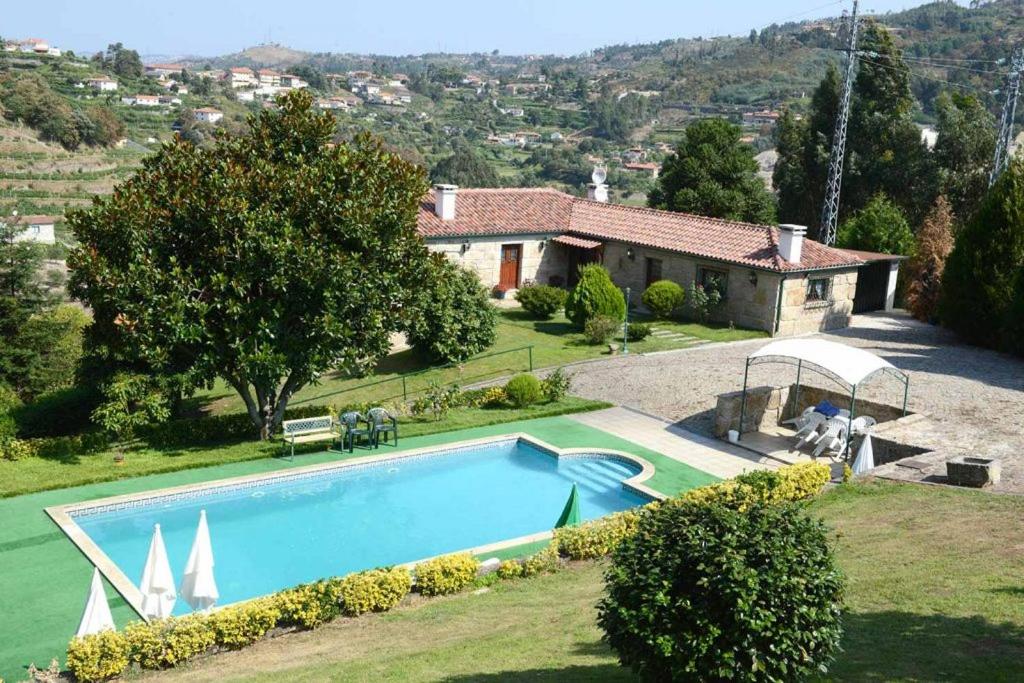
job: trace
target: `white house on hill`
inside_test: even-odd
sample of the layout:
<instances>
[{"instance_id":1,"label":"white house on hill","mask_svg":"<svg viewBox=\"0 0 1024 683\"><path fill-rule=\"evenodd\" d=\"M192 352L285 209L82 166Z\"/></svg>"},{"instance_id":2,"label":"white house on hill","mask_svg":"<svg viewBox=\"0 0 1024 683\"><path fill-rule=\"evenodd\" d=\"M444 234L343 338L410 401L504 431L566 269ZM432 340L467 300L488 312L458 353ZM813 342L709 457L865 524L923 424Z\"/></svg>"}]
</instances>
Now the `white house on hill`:
<instances>
[{"instance_id":1,"label":"white house on hill","mask_svg":"<svg viewBox=\"0 0 1024 683\"><path fill-rule=\"evenodd\" d=\"M57 219L53 216L37 215L27 215L23 216L9 216L1 220L9 226L14 225L22 229L14 235L15 242L24 241L33 241L44 244L54 244L56 240L54 226Z\"/></svg>"}]
</instances>

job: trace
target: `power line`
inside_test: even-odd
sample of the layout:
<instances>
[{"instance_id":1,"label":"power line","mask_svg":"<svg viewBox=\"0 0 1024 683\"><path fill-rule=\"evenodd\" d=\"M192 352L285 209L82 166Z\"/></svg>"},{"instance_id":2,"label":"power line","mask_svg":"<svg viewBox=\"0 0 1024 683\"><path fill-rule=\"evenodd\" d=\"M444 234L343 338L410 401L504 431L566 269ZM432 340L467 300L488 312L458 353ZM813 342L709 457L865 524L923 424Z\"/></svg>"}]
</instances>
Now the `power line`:
<instances>
[{"instance_id":1,"label":"power line","mask_svg":"<svg viewBox=\"0 0 1024 683\"><path fill-rule=\"evenodd\" d=\"M950 86L974 91L982 94L989 95L993 91L971 85L954 82L914 71L905 66L901 67L876 61L862 53L861 61L868 64L893 71L893 72L905 74L910 76L942 83Z\"/></svg>"},{"instance_id":2,"label":"power line","mask_svg":"<svg viewBox=\"0 0 1024 683\"><path fill-rule=\"evenodd\" d=\"M950 64L943 64L924 59L910 57L903 55L900 57L905 61L915 62L925 66L930 66L945 69L954 69L962 71L966 71L983 74L1004 75L1004 72L995 69L987 70L978 69Z\"/></svg>"},{"instance_id":3,"label":"power line","mask_svg":"<svg viewBox=\"0 0 1024 683\"><path fill-rule=\"evenodd\" d=\"M1024 70L1024 53L1019 46L1014 52L1012 60L1012 71L1007 75L1006 96L1001 115L1000 128L994 158L993 166L989 180L989 186L993 185L1007 165L1009 160L1009 147L1013 137L1013 124L1020 87L1021 77Z\"/></svg>"}]
</instances>

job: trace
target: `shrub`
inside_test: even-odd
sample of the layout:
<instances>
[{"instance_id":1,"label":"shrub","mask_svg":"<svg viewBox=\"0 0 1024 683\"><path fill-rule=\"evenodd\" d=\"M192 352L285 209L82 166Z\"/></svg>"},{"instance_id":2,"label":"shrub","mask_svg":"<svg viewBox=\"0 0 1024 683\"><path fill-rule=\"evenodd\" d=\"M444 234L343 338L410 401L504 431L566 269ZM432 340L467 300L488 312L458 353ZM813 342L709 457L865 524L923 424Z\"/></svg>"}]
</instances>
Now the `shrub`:
<instances>
[{"instance_id":1,"label":"shrub","mask_svg":"<svg viewBox=\"0 0 1024 683\"><path fill-rule=\"evenodd\" d=\"M113 631L104 631L97 634L72 639L67 650L67 669L73 673L77 680L86 683L107 680L121 675L129 666L129 644L123 635Z\"/></svg>"},{"instance_id":2,"label":"shrub","mask_svg":"<svg viewBox=\"0 0 1024 683\"><path fill-rule=\"evenodd\" d=\"M541 381L541 390L545 398L551 402L556 402L562 400L568 393L571 387L571 376L566 373L563 368L558 368Z\"/></svg>"},{"instance_id":3,"label":"shrub","mask_svg":"<svg viewBox=\"0 0 1024 683\"><path fill-rule=\"evenodd\" d=\"M272 598L266 598L219 610L209 615L209 622L214 634L216 644L227 649L239 649L259 641L277 624L281 614Z\"/></svg>"},{"instance_id":4,"label":"shrub","mask_svg":"<svg viewBox=\"0 0 1024 683\"><path fill-rule=\"evenodd\" d=\"M385 611L397 605L408 593L411 588L411 576L407 570L399 568L366 571L349 575L340 580L339 586L341 610L346 616L357 616L364 613Z\"/></svg>"},{"instance_id":5,"label":"shrub","mask_svg":"<svg viewBox=\"0 0 1024 683\"><path fill-rule=\"evenodd\" d=\"M306 584L282 591L274 596L275 605L281 614L280 624L285 625L294 625L306 628L313 628L340 615L340 579L325 579L310 584Z\"/></svg>"},{"instance_id":6,"label":"shrub","mask_svg":"<svg viewBox=\"0 0 1024 683\"><path fill-rule=\"evenodd\" d=\"M629 323L627 330L627 339L631 342L638 342L643 340L650 336L652 329L651 325L646 323Z\"/></svg>"},{"instance_id":7,"label":"shrub","mask_svg":"<svg viewBox=\"0 0 1024 683\"><path fill-rule=\"evenodd\" d=\"M562 527L554 531L554 542L560 553L573 560L595 559L610 554L622 540L635 533L640 515L639 511L629 510L588 522L576 527Z\"/></svg>"},{"instance_id":8,"label":"shrub","mask_svg":"<svg viewBox=\"0 0 1024 683\"><path fill-rule=\"evenodd\" d=\"M542 396L542 389L540 381L532 375L526 374L520 374L510 379L504 388L504 393L513 406L520 408L535 404L541 400Z\"/></svg>"},{"instance_id":9,"label":"shrub","mask_svg":"<svg viewBox=\"0 0 1024 683\"><path fill-rule=\"evenodd\" d=\"M165 422L170 416L170 408L169 399L163 387L149 375L123 372L119 372L101 387L104 400L92 413L92 420L99 427L121 439L125 439L134 435L137 430L153 423Z\"/></svg>"},{"instance_id":10,"label":"shrub","mask_svg":"<svg viewBox=\"0 0 1024 683\"><path fill-rule=\"evenodd\" d=\"M34 456L38 454L35 444L30 441L9 437L4 438L0 436L0 459L11 461L15 461Z\"/></svg>"},{"instance_id":11,"label":"shrub","mask_svg":"<svg viewBox=\"0 0 1024 683\"><path fill-rule=\"evenodd\" d=\"M941 320L968 342L993 347L1009 345L1007 323L1012 323L1015 278L1024 266L1024 160L1014 159L989 191L969 222L960 229L944 269L939 312Z\"/></svg>"},{"instance_id":12,"label":"shrub","mask_svg":"<svg viewBox=\"0 0 1024 683\"><path fill-rule=\"evenodd\" d=\"M440 362L460 362L486 349L495 342L497 317L486 290L475 273L453 264L444 255L434 254L430 261L430 272L422 290L406 316L405 326L409 343L433 361Z\"/></svg>"},{"instance_id":13,"label":"shrub","mask_svg":"<svg viewBox=\"0 0 1024 683\"><path fill-rule=\"evenodd\" d=\"M144 669L160 669L175 666L209 650L216 642L216 632L211 623L211 615L203 614L194 614L184 617L159 620L148 623L142 622L133 623L126 627L123 634L128 644L130 659Z\"/></svg>"},{"instance_id":14,"label":"shrub","mask_svg":"<svg viewBox=\"0 0 1024 683\"><path fill-rule=\"evenodd\" d=\"M501 561L501 563L497 571L498 577L504 580L519 578L523 576L523 566L518 560L512 559Z\"/></svg>"},{"instance_id":15,"label":"shrub","mask_svg":"<svg viewBox=\"0 0 1024 683\"><path fill-rule=\"evenodd\" d=\"M805 500L819 494L831 478L830 469L825 463L805 462L786 466L774 471L766 470L755 470L716 484L693 489L685 493L682 498L689 502L721 504L742 509L755 504L770 504Z\"/></svg>"},{"instance_id":16,"label":"shrub","mask_svg":"<svg viewBox=\"0 0 1024 683\"><path fill-rule=\"evenodd\" d=\"M432 382L424 396L418 399L413 403L412 410L413 415L422 415L429 411L433 414L435 420L439 420L460 402L461 397L459 387L454 385L446 387L436 382Z\"/></svg>"},{"instance_id":17,"label":"shrub","mask_svg":"<svg viewBox=\"0 0 1024 683\"><path fill-rule=\"evenodd\" d=\"M722 301L722 295L718 288L706 288L694 282L690 288L689 296L690 306L694 316L698 321L702 322L706 321Z\"/></svg>"},{"instance_id":18,"label":"shrub","mask_svg":"<svg viewBox=\"0 0 1024 683\"><path fill-rule=\"evenodd\" d=\"M839 228L837 236L837 247L892 254L912 255L914 247L914 234L901 208L883 193L879 192L872 197L865 206L842 224Z\"/></svg>"},{"instance_id":19,"label":"shrub","mask_svg":"<svg viewBox=\"0 0 1024 683\"><path fill-rule=\"evenodd\" d=\"M637 532L620 543L605 576L606 594L599 604L599 624L622 662L647 681L692 679L800 680L825 671L840 643L842 581L830 550L825 526L793 504L751 506L746 512L720 505L683 502L642 512Z\"/></svg>"},{"instance_id":20,"label":"shrub","mask_svg":"<svg viewBox=\"0 0 1024 683\"><path fill-rule=\"evenodd\" d=\"M596 345L606 343L611 336L619 329L620 323L611 317L602 315L598 315L586 322L584 328L584 336L588 343Z\"/></svg>"},{"instance_id":21,"label":"shrub","mask_svg":"<svg viewBox=\"0 0 1024 683\"><path fill-rule=\"evenodd\" d=\"M475 579L479 563L469 552L435 558L421 563L416 566L416 586L420 593L427 596L445 595L456 593L471 583Z\"/></svg>"},{"instance_id":22,"label":"shrub","mask_svg":"<svg viewBox=\"0 0 1024 683\"><path fill-rule=\"evenodd\" d=\"M576 286L566 299L565 309L566 317L582 330L587 321L599 315L607 316L616 321L623 321L626 310L624 294L613 283L607 270L599 264L589 264L580 268L580 278Z\"/></svg>"},{"instance_id":23,"label":"shrub","mask_svg":"<svg viewBox=\"0 0 1024 683\"><path fill-rule=\"evenodd\" d=\"M13 409L13 414L17 423L19 434L24 438L30 438L75 435L92 427L90 417L91 413L100 400L100 393L92 386L77 386L44 394L34 399L31 403ZM54 420L53 415L60 415L60 420Z\"/></svg>"},{"instance_id":24,"label":"shrub","mask_svg":"<svg viewBox=\"0 0 1024 683\"><path fill-rule=\"evenodd\" d=\"M410 592L412 585L412 577L409 571L400 567L396 567L388 569L380 569L370 572L376 580L379 592L379 599L373 611L386 611L398 605Z\"/></svg>"},{"instance_id":25,"label":"shrub","mask_svg":"<svg viewBox=\"0 0 1024 683\"><path fill-rule=\"evenodd\" d=\"M657 318L668 318L675 312L682 307L685 296L683 288L676 283L668 280L660 280L651 284L642 294L642 302Z\"/></svg>"},{"instance_id":26,"label":"shrub","mask_svg":"<svg viewBox=\"0 0 1024 683\"><path fill-rule=\"evenodd\" d=\"M523 576L528 577L543 573L553 573L561 568L561 560L558 551L558 545L554 542L552 542L542 550L525 559L522 564Z\"/></svg>"},{"instance_id":27,"label":"shrub","mask_svg":"<svg viewBox=\"0 0 1024 683\"><path fill-rule=\"evenodd\" d=\"M549 319L559 310L564 307L568 293L563 289L546 285L532 285L518 290L515 296L516 300L522 305L523 309L536 318L543 319Z\"/></svg>"}]
</instances>

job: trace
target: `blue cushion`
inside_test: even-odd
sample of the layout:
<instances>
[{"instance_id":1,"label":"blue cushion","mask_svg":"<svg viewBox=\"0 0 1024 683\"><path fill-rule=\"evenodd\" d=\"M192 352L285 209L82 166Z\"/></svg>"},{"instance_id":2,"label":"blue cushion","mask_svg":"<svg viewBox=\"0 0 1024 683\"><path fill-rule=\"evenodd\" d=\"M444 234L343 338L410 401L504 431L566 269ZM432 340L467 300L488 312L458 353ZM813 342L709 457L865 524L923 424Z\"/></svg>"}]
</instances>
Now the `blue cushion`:
<instances>
[{"instance_id":1,"label":"blue cushion","mask_svg":"<svg viewBox=\"0 0 1024 683\"><path fill-rule=\"evenodd\" d=\"M829 418L834 417L839 414L839 409L833 405L827 400L823 400L815 407L815 411L824 415Z\"/></svg>"}]
</instances>

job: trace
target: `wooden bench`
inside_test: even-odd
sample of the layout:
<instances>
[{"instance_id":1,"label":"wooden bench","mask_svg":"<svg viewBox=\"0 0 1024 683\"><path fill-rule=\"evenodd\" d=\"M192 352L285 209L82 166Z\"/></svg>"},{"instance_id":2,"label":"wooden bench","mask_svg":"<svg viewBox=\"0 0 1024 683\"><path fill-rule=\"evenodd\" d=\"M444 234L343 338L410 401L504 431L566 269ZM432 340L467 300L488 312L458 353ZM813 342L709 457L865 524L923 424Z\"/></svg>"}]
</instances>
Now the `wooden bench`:
<instances>
[{"instance_id":1,"label":"wooden bench","mask_svg":"<svg viewBox=\"0 0 1024 683\"><path fill-rule=\"evenodd\" d=\"M295 445L323 441L331 441L340 440L340 431L334 418L330 415L290 420L282 422L283 436L282 453L287 445L291 447L291 456L294 457Z\"/></svg>"}]
</instances>

